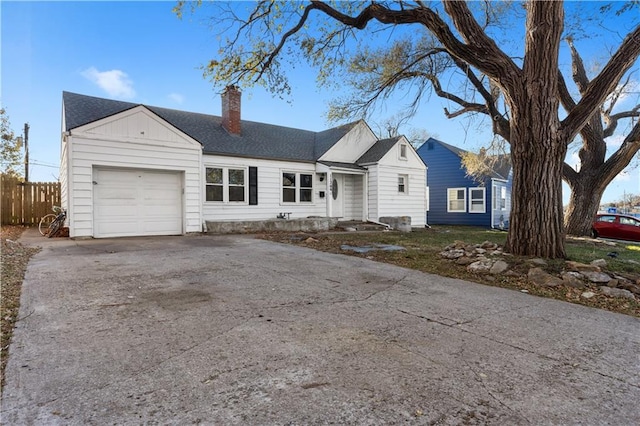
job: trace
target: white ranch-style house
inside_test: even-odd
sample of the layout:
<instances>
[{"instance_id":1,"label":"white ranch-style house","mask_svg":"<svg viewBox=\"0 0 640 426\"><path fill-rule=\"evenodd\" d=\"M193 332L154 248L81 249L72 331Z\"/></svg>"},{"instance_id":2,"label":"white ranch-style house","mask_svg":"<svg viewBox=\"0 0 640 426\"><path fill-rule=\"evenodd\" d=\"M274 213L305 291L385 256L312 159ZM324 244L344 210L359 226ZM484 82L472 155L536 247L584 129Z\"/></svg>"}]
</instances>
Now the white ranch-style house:
<instances>
[{"instance_id":1,"label":"white ranch-style house","mask_svg":"<svg viewBox=\"0 0 640 426\"><path fill-rule=\"evenodd\" d=\"M323 131L316 132L242 120L240 106L241 93L231 85L222 95L222 117L163 108L63 92L63 105L60 179L63 206L68 212L69 237L110 237L156 235L177 235L205 231L205 222L228 221L262 221L275 218L282 212L290 213L290 219L313 217L329 217L341 220L376 221L383 216L409 216L413 227L423 227L425 223L426 166L404 136L379 140L363 120Z\"/></svg>"}]
</instances>

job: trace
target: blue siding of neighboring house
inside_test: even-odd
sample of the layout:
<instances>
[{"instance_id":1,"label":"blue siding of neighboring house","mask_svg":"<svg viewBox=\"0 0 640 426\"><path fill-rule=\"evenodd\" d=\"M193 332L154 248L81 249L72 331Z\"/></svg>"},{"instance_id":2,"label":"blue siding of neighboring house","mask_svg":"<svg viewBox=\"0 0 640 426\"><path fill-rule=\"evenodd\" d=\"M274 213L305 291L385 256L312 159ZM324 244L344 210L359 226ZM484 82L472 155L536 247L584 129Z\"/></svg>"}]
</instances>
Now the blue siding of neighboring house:
<instances>
[{"instance_id":1,"label":"blue siding of neighboring house","mask_svg":"<svg viewBox=\"0 0 640 426\"><path fill-rule=\"evenodd\" d=\"M488 177L485 182L479 183L473 179L466 176L466 172L462 167L460 156L436 139L430 138L416 151L427 166L427 181L429 189L429 210L427 214L427 224L432 225L465 225L491 227L492 199L492 180ZM465 212L448 212L447 205L447 193L449 188L464 188L466 193ZM469 189L483 187L485 191L485 213L469 213L469 201L470 193Z\"/></svg>"}]
</instances>

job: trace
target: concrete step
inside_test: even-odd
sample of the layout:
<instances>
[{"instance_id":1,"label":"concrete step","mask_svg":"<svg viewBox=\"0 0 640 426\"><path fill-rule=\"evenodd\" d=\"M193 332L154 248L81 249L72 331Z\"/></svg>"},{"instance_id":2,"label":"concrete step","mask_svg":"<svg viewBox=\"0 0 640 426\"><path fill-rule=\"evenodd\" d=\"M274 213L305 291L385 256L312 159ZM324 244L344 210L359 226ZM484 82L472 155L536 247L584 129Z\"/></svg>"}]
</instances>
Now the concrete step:
<instances>
[{"instance_id":1,"label":"concrete step","mask_svg":"<svg viewBox=\"0 0 640 426\"><path fill-rule=\"evenodd\" d=\"M338 222L337 229L341 229L345 231L375 231L379 232L387 229L387 227L380 225L368 222L350 221L342 221Z\"/></svg>"}]
</instances>

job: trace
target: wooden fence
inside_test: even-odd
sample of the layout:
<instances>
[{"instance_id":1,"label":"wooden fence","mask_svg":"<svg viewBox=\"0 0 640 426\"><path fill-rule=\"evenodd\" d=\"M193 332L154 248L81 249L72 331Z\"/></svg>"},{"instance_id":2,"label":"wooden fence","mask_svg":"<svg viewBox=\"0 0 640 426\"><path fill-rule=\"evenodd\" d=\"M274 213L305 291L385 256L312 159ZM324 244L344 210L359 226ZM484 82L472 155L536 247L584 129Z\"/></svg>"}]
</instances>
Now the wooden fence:
<instances>
[{"instance_id":1,"label":"wooden fence","mask_svg":"<svg viewBox=\"0 0 640 426\"><path fill-rule=\"evenodd\" d=\"M60 182L22 182L19 180L2 174L1 179L1 221L2 225L31 225L38 224L41 218L45 215L51 213L53 206L59 206L61 202Z\"/></svg>"}]
</instances>

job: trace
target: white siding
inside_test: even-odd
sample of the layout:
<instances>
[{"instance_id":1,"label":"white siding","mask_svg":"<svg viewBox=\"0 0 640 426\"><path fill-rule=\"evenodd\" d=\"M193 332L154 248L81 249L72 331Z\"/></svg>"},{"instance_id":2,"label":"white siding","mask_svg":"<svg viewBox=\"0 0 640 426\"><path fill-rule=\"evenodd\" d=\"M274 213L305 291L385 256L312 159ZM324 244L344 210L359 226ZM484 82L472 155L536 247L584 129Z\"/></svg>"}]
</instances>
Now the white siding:
<instances>
[{"instance_id":1,"label":"white siding","mask_svg":"<svg viewBox=\"0 0 640 426\"><path fill-rule=\"evenodd\" d=\"M67 151L68 144L65 140L66 136L62 135L61 149L60 170L59 180L61 187L61 205L65 210L69 210L68 195L69 190L68 185L68 149Z\"/></svg>"},{"instance_id":2,"label":"white siding","mask_svg":"<svg viewBox=\"0 0 640 426\"><path fill-rule=\"evenodd\" d=\"M344 219L347 220L363 220L363 211L362 207L364 202L363 195L363 181L364 177L361 175L344 175Z\"/></svg>"},{"instance_id":3,"label":"white siding","mask_svg":"<svg viewBox=\"0 0 640 426\"><path fill-rule=\"evenodd\" d=\"M240 203L207 202L203 200L203 217L205 221L229 221L274 219L281 212L291 213L291 218L305 218L309 216L326 216L326 200L328 195L326 181L320 182L320 175L315 173L316 167L314 163L304 163L208 155L203 155L203 176L204 168L218 166L223 167L240 168L257 167L258 183L258 205L249 205L248 201ZM314 175L313 185L313 202L286 203L282 202L282 172L294 172ZM201 185L202 199L205 200L205 185L204 178ZM319 196L319 191L325 191L326 196L322 200Z\"/></svg>"},{"instance_id":4,"label":"white siding","mask_svg":"<svg viewBox=\"0 0 640 426\"><path fill-rule=\"evenodd\" d=\"M410 216L412 227L423 227L426 223L426 167L413 148L407 146L407 159L400 159L398 153L398 143L378 162L375 173L375 189L377 201L377 209L373 210L370 205L369 217L376 220L380 217L389 216ZM406 175L408 179L405 193L398 193L398 179L399 175ZM371 202L374 185L371 172L369 179L369 198ZM399 143L406 143L404 137ZM373 172L372 166L369 171Z\"/></svg>"},{"instance_id":5,"label":"white siding","mask_svg":"<svg viewBox=\"0 0 640 426\"><path fill-rule=\"evenodd\" d=\"M368 195L367 199L368 205L368 219L371 219L377 221L380 216L378 213L379 211L379 191L378 187L379 185L378 178L379 168L376 164L372 166L368 167Z\"/></svg>"},{"instance_id":6,"label":"white siding","mask_svg":"<svg viewBox=\"0 0 640 426\"><path fill-rule=\"evenodd\" d=\"M200 144L169 125L142 107L137 107L129 111L72 130L67 143L69 166L66 186L69 192L69 225L71 237L93 236L93 209L94 197L93 172L96 167L182 172L184 176L183 215L185 232L200 232L202 228L201 207L201 164L202 150Z\"/></svg>"},{"instance_id":7,"label":"white siding","mask_svg":"<svg viewBox=\"0 0 640 426\"><path fill-rule=\"evenodd\" d=\"M377 140L375 136L368 126L364 122L360 122L348 133L322 156L318 161L329 161L349 163L355 163Z\"/></svg>"}]
</instances>

